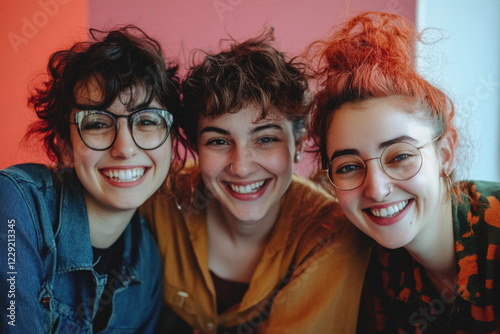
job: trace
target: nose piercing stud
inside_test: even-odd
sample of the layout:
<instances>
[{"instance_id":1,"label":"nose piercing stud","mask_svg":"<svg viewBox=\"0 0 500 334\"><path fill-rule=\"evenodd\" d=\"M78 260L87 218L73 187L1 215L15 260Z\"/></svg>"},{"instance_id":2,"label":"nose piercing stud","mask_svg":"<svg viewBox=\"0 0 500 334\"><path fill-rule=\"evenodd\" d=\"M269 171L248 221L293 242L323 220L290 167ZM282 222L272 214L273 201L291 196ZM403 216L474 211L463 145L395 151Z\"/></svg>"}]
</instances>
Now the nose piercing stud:
<instances>
[{"instance_id":1,"label":"nose piercing stud","mask_svg":"<svg viewBox=\"0 0 500 334\"><path fill-rule=\"evenodd\" d=\"M387 196L392 192L393 188L394 187L390 184L386 185L388 186L388 192L386 196Z\"/></svg>"}]
</instances>

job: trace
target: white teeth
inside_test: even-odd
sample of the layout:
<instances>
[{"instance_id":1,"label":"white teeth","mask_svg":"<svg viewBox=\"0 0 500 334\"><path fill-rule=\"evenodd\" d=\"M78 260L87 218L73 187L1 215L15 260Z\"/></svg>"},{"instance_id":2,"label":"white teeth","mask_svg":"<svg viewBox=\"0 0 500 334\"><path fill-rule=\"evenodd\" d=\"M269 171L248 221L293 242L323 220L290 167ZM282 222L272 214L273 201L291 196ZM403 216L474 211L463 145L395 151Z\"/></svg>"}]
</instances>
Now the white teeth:
<instances>
[{"instance_id":1,"label":"white teeth","mask_svg":"<svg viewBox=\"0 0 500 334\"><path fill-rule=\"evenodd\" d=\"M121 182L132 182L137 180L142 177L145 171L145 168L132 168L134 169L121 170L123 169L117 170L111 170L109 169L103 170L103 174L107 177L114 180L114 181Z\"/></svg>"},{"instance_id":2,"label":"white teeth","mask_svg":"<svg viewBox=\"0 0 500 334\"><path fill-rule=\"evenodd\" d=\"M402 210L408 205L408 200L403 201L397 204L390 206L386 208L378 209L370 209L371 214L377 217L383 217L381 218L391 217L397 214Z\"/></svg>"},{"instance_id":3,"label":"white teeth","mask_svg":"<svg viewBox=\"0 0 500 334\"><path fill-rule=\"evenodd\" d=\"M253 193L259 190L260 186L261 188L265 182L264 180L243 186L242 184L241 186L230 184L229 185L233 191L242 194L246 194Z\"/></svg>"}]
</instances>

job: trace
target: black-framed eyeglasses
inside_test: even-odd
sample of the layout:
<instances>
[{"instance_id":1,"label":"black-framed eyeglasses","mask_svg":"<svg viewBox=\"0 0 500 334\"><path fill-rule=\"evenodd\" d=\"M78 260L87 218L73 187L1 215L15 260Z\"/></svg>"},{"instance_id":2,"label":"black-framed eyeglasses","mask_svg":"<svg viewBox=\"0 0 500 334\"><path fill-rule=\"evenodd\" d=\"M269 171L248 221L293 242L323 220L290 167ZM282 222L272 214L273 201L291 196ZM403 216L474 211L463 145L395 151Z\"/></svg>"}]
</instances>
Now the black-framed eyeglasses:
<instances>
[{"instance_id":1,"label":"black-framed eyeglasses","mask_svg":"<svg viewBox=\"0 0 500 334\"><path fill-rule=\"evenodd\" d=\"M157 148L165 142L168 137L173 121L173 115L165 110L152 108L135 111L128 115L117 115L109 111L97 110L85 110L74 113L74 122L69 123L77 125L79 135L86 146L94 150L101 151L109 149L115 142L119 128L118 118L126 118L127 120L131 135L136 145L140 148L146 150L152 150Z\"/></svg>"},{"instance_id":2,"label":"black-framed eyeglasses","mask_svg":"<svg viewBox=\"0 0 500 334\"><path fill-rule=\"evenodd\" d=\"M362 185L367 175L367 167L366 162L372 160L379 160L379 164L383 172L392 179L401 181L410 179L416 175L421 169L423 162L423 158L420 150L442 137L438 136L425 144L418 147L412 144L405 142L394 143L385 147L380 156L363 160L357 156L349 155L337 157L331 161L327 169L323 169L323 172L327 173L329 179L335 188L346 191L356 189Z\"/></svg>"}]
</instances>

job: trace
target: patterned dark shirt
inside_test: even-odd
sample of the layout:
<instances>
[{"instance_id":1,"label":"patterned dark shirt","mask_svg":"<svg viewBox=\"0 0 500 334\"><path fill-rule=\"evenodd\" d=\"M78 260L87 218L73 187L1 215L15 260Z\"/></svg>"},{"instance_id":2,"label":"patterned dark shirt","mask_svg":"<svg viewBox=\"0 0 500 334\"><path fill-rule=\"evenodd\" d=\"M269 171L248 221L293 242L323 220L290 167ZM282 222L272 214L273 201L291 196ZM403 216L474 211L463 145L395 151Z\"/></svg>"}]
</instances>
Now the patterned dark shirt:
<instances>
[{"instance_id":1,"label":"patterned dark shirt","mask_svg":"<svg viewBox=\"0 0 500 334\"><path fill-rule=\"evenodd\" d=\"M373 250L372 256L365 280L365 285L360 311L358 333L500 333L500 184L488 182L465 182L460 184L464 190L461 203L453 198L453 217L457 276L455 282L446 282L442 291L437 291L429 280L423 267L403 248L392 250L376 245Z\"/></svg>"}]
</instances>

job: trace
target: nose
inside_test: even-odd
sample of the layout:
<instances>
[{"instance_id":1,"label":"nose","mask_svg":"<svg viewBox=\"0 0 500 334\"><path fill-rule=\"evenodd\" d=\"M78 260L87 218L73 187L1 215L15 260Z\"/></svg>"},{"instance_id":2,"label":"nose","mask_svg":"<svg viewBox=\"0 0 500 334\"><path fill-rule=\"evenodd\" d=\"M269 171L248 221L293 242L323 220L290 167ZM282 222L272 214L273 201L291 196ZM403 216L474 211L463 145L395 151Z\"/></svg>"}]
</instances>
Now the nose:
<instances>
[{"instance_id":1,"label":"nose","mask_svg":"<svg viewBox=\"0 0 500 334\"><path fill-rule=\"evenodd\" d=\"M119 119L118 122L122 122L121 124L119 123L119 128L117 131L116 138L114 143L110 149L110 152L113 157L117 159L122 159L124 160L132 157L137 154L139 149L134 141L126 119Z\"/></svg>"},{"instance_id":2,"label":"nose","mask_svg":"<svg viewBox=\"0 0 500 334\"><path fill-rule=\"evenodd\" d=\"M231 159L229 166L230 171L229 172L233 175L239 176L240 177L244 177L251 174L255 169L255 163L253 153L250 149L240 145L236 145L232 152Z\"/></svg>"},{"instance_id":3,"label":"nose","mask_svg":"<svg viewBox=\"0 0 500 334\"><path fill-rule=\"evenodd\" d=\"M377 159L372 161L366 162L367 166L366 175L364 182L364 187L365 195L369 198L373 199L377 201L381 201L390 193L389 188L390 184L393 180L383 171Z\"/></svg>"}]
</instances>

